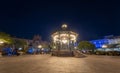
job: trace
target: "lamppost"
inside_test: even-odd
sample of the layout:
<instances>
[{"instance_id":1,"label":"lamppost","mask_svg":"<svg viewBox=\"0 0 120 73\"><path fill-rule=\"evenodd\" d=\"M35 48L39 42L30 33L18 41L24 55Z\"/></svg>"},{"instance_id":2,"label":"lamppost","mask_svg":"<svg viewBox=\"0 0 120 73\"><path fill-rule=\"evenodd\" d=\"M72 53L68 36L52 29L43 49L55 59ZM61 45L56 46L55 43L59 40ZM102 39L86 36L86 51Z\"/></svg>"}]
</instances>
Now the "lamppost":
<instances>
[{"instance_id":1,"label":"lamppost","mask_svg":"<svg viewBox=\"0 0 120 73\"><path fill-rule=\"evenodd\" d=\"M40 45L37 47L41 49L42 47L42 45Z\"/></svg>"}]
</instances>

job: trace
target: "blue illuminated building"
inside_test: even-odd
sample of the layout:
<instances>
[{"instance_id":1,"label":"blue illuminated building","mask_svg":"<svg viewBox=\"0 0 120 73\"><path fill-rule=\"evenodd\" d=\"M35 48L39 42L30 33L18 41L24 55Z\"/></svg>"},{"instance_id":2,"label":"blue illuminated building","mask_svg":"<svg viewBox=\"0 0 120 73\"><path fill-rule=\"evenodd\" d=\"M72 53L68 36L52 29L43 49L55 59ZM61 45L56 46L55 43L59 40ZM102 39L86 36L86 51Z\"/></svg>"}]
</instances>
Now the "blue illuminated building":
<instances>
[{"instance_id":1,"label":"blue illuminated building","mask_svg":"<svg viewBox=\"0 0 120 73\"><path fill-rule=\"evenodd\" d=\"M12 55L12 48L3 48L2 51L2 53L3 51L5 55L10 55L8 56Z\"/></svg>"},{"instance_id":2,"label":"blue illuminated building","mask_svg":"<svg viewBox=\"0 0 120 73\"><path fill-rule=\"evenodd\" d=\"M102 46L109 43L108 39L98 39L100 40L95 40L89 41L92 43L97 47L95 48L102 48Z\"/></svg>"},{"instance_id":3,"label":"blue illuminated building","mask_svg":"<svg viewBox=\"0 0 120 73\"><path fill-rule=\"evenodd\" d=\"M120 36L116 36L110 35L109 36L105 36L104 39L95 40L89 41L92 43L97 47L95 48L102 48L103 45L108 45L115 44L119 44L120 42Z\"/></svg>"}]
</instances>

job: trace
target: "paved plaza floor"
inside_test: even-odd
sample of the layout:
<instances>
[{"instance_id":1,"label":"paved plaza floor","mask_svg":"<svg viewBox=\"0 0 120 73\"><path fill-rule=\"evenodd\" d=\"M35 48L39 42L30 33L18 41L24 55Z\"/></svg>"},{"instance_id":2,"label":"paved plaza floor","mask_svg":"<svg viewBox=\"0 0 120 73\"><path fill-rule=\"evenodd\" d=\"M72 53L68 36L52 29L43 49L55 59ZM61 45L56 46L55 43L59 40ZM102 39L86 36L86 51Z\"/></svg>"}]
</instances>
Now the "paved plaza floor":
<instances>
[{"instance_id":1,"label":"paved plaza floor","mask_svg":"<svg viewBox=\"0 0 120 73\"><path fill-rule=\"evenodd\" d=\"M0 57L0 73L120 73L120 57L118 56L119 57L105 56L88 56L84 58L65 57L58 57L47 55L24 55L26 56L10 57Z\"/></svg>"}]
</instances>

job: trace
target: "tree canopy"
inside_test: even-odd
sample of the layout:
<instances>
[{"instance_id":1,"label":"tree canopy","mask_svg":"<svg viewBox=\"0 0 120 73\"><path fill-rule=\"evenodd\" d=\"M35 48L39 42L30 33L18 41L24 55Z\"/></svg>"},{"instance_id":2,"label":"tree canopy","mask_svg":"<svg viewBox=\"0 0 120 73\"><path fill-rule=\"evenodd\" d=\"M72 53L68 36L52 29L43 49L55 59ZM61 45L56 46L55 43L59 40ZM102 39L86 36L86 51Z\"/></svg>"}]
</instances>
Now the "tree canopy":
<instances>
[{"instance_id":1,"label":"tree canopy","mask_svg":"<svg viewBox=\"0 0 120 73\"><path fill-rule=\"evenodd\" d=\"M9 34L2 32L0 32L0 41L7 44L12 44L13 42L13 40Z\"/></svg>"},{"instance_id":2,"label":"tree canopy","mask_svg":"<svg viewBox=\"0 0 120 73\"><path fill-rule=\"evenodd\" d=\"M81 41L78 46L79 49L84 50L94 50L95 49L95 45L91 43L88 41Z\"/></svg>"}]
</instances>

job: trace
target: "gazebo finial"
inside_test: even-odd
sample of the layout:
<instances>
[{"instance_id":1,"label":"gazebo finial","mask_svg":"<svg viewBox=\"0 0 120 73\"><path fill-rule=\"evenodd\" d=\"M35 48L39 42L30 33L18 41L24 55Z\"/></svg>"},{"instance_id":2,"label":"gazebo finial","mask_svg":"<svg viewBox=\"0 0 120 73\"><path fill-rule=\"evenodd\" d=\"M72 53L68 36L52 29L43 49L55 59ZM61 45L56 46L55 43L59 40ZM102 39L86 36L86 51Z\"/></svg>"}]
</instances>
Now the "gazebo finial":
<instances>
[{"instance_id":1,"label":"gazebo finial","mask_svg":"<svg viewBox=\"0 0 120 73\"><path fill-rule=\"evenodd\" d=\"M67 24L63 24L61 27L65 29L66 28L68 27Z\"/></svg>"}]
</instances>

